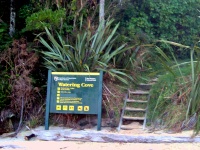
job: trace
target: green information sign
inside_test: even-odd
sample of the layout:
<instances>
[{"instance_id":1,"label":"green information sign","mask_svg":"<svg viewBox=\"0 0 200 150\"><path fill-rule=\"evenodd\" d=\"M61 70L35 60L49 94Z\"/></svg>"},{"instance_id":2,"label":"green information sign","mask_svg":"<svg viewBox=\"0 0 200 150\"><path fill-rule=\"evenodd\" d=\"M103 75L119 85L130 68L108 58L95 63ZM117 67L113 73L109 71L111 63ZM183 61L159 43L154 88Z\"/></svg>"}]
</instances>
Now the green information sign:
<instances>
[{"instance_id":1,"label":"green information sign","mask_svg":"<svg viewBox=\"0 0 200 150\"><path fill-rule=\"evenodd\" d=\"M102 72L53 72L49 70L48 73L47 97L46 102L45 128L47 131L49 128L49 113L75 114L97 114L98 116L97 130L101 130L101 122L102 100Z\"/></svg>"}]
</instances>

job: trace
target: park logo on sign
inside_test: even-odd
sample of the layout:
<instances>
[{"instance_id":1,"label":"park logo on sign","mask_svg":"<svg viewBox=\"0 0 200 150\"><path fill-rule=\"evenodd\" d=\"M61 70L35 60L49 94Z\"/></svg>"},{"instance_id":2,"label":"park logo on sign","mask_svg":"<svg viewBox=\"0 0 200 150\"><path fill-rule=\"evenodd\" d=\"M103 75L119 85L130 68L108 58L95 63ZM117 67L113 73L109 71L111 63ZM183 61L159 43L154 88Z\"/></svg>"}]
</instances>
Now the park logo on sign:
<instances>
[{"instance_id":1,"label":"park logo on sign","mask_svg":"<svg viewBox=\"0 0 200 150\"><path fill-rule=\"evenodd\" d=\"M54 79L54 81L64 81L75 80L77 78L71 77L61 77L55 76Z\"/></svg>"}]
</instances>

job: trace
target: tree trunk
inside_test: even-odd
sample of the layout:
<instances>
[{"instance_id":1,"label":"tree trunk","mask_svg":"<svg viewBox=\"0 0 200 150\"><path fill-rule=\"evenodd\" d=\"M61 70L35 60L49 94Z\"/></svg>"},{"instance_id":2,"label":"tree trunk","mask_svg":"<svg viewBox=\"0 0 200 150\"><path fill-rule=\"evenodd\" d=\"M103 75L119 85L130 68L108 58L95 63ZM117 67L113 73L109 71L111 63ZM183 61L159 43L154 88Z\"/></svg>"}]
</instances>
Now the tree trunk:
<instances>
[{"instance_id":1,"label":"tree trunk","mask_svg":"<svg viewBox=\"0 0 200 150\"><path fill-rule=\"evenodd\" d=\"M195 137L192 138L190 135L186 136L178 136L162 135L159 136L155 135L155 136L150 134L148 135L131 135L121 134L99 131L75 131L67 129L63 130L59 129L61 130L32 130L32 132L36 137L37 135L37 139L47 141L77 141L88 142L86 141L95 142L100 142L104 143L109 142L116 142L121 143L119 142L128 143L183 143L200 142L200 138L199 136Z\"/></svg>"},{"instance_id":2,"label":"tree trunk","mask_svg":"<svg viewBox=\"0 0 200 150\"><path fill-rule=\"evenodd\" d=\"M15 3L14 5L15 0L11 0L10 3L10 23L9 34L12 38L15 32L15 20L16 16L15 7Z\"/></svg>"},{"instance_id":3,"label":"tree trunk","mask_svg":"<svg viewBox=\"0 0 200 150\"><path fill-rule=\"evenodd\" d=\"M105 18L104 17L105 13L104 12L105 0L100 0L100 4L99 13L99 21L100 23L103 22L103 26L104 26Z\"/></svg>"}]
</instances>

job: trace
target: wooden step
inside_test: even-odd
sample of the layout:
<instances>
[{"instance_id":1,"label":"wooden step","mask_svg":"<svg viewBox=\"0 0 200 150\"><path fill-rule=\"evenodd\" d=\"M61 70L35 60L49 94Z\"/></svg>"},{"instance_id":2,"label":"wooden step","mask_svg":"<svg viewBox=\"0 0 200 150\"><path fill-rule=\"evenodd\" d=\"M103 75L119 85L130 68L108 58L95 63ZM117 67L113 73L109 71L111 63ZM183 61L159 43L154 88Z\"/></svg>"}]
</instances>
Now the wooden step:
<instances>
[{"instance_id":1,"label":"wooden step","mask_svg":"<svg viewBox=\"0 0 200 150\"><path fill-rule=\"evenodd\" d=\"M150 90L154 83L144 84L146 83L140 83L138 86L139 89L144 90Z\"/></svg>"},{"instance_id":2,"label":"wooden step","mask_svg":"<svg viewBox=\"0 0 200 150\"><path fill-rule=\"evenodd\" d=\"M147 109L140 108L128 107L126 107L125 110L128 111L141 111L145 112L146 110Z\"/></svg>"},{"instance_id":3,"label":"wooden step","mask_svg":"<svg viewBox=\"0 0 200 150\"><path fill-rule=\"evenodd\" d=\"M127 102L131 103L135 103L133 102L138 103L147 103L149 101L141 100L137 100L131 99L127 99Z\"/></svg>"},{"instance_id":4,"label":"wooden step","mask_svg":"<svg viewBox=\"0 0 200 150\"><path fill-rule=\"evenodd\" d=\"M135 128L125 125L121 125L121 129L126 130L131 130Z\"/></svg>"},{"instance_id":5,"label":"wooden step","mask_svg":"<svg viewBox=\"0 0 200 150\"><path fill-rule=\"evenodd\" d=\"M141 83L138 85L143 86L151 86L155 84L153 83Z\"/></svg>"},{"instance_id":6,"label":"wooden step","mask_svg":"<svg viewBox=\"0 0 200 150\"><path fill-rule=\"evenodd\" d=\"M136 90L134 91L129 91L130 94L141 95L148 95L149 93L149 91Z\"/></svg>"},{"instance_id":7,"label":"wooden step","mask_svg":"<svg viewBox=\"0 0 200 150\"><path fill-rule=\"evenodd\" d=\"M145 120L145 117L135 117L127 116L123 116L123 119L130 120L141 120L141 121Z\"/></svg>"},{"instance_id":8,"label":"wooden step","mask_svg":"<svg viewBox=\"0 0 200 150\"><path fill-rule=\"evenodd\" d=\"M153 80L152 78L150 82L157 82L158 80L158 78L154 78Z\"/></svg>"}]
</instances>

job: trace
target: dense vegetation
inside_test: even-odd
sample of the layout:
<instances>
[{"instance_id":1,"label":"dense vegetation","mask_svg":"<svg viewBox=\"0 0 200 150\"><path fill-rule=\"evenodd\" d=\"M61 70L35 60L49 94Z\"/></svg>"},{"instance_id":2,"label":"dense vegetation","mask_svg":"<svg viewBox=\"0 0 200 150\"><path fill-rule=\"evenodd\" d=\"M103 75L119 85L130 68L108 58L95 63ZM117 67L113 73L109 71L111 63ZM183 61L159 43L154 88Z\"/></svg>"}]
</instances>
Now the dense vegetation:
<instances>
[{"instance_id":1,"label":"dense vegetation","mask_svg":"<svg viewBox=\"0 0 200 150\"><path fill-rule=\"evenodd\" d=\"M198 16L198 9L200 8L200 4L198 0L189 0L185 1L175 0L161 0L163 1L157 0L156 1L150 0L138 0L134 1L125 2L122 9L117 14L116 20L121 22L121 26L120 31L122 34L132 38L131 39L135 39L140 40L141 36L147 41L151 41L159 39L163 39L180 43L191 46L197 41L199 40L199 26L200 24ZM177 48L173 50L177 56L182 58L190 55L189 51L184 51Z\"/></svg>"},{"instance_id":2,"label":"dense vegetation","mask_svg":"<svg viewBox=\"0 0 200 150\"><path fill-rule=\"evenodd\" d=\"M199 33L200 19L198 18L200 6L199 0L189 0L185 1L179 0L124 0L120 2L117 0L108 0L105 4L105 22L99 22L99 0L72 0L68 1L42 0L23 0L19 2L15 0L13 6L16 13L15 24L15 33L13 37L9 36L10 22L10 1L2 0L0 5L6 7L1 7L0 12L1 16L0 21L0 79L0 109L2 117L4 111L11 109L19 121L19 129L24 120L30 126L34 126L43 123L43 117L46 92L46 84L47 68L56 71L97 71L102 70L104 73L103 105L107 115L111 111L115 111L116 116L119 116L123 94L123 90L130 86L134 86L139 82L147 82L148 78L154 77L160 75L158 83L153 87L152 94L152 98L149 104L149 117L150 123L161 121L163 122L158 124L179 131L188 128L200 129L199 107L199 71ZM66 123L72 124L69 120L76 121L80 117L68 115ZM56 116L56 121L60 120L61 116Z\"/></svg>"}]
</instances>

